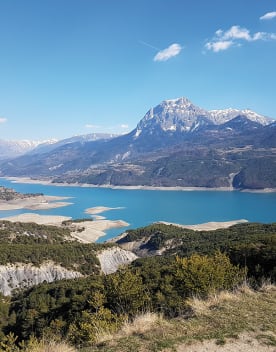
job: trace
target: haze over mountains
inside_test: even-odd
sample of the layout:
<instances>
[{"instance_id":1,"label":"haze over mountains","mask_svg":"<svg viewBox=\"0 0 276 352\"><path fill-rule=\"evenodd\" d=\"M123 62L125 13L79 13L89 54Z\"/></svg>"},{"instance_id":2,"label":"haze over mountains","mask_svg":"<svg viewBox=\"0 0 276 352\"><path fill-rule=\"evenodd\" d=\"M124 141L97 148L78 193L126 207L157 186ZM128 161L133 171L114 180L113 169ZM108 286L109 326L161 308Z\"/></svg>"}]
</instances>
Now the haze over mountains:
<instances>
[{"instance_id":1,"label":"haze over mountains","mask_svg":"<svg viewBox=\"0 0 276 352\"><path fill-rule=\"evenodd\" d=\"M127 134L114 137L109 135L73 137L53 144L39 146L27 154L2 163L0 168L2 176L15 176L48 177L57 182L80 182L101 185L116 185L133 186L137 185L154 186L210 187L257 188L276 187L276 122L272 119L248 110L229 109L208 111L196 106L185 97L177 99L164 101L149 110L134 130Z\"/></svg>"},{"instance_id":2,"label":"haze over mountains","mask_svg":"<svg viewBox=\"0 0 276 352\"><path fill-rule=\"evenodd\" d=\"M100 133L90 133L92 134L78 135L68 138L62 140L52 139L42 141L24 140L6 140L0 139L0 160L3 160L17 157L26 153L33 154L45 153L55 149L63 145L72 143L77 142L81 142L94 141L100 139L108 139L113 138L119 135L114 134Z\"/></svg>"},{"instance_id":3,"label":"haze over mountains","mask_svg":"<svg viewBox=\"0 0 276 352\"><path fill-rule=\"evenodd\" d=\"M51 145L51 144L56 142L56 140L42 141L18 140L6 140L0 139L0 160L8 159L9 158L13 158L24 154L36 148L37 146L42 145Z\"/></svg>"}]
</instances>

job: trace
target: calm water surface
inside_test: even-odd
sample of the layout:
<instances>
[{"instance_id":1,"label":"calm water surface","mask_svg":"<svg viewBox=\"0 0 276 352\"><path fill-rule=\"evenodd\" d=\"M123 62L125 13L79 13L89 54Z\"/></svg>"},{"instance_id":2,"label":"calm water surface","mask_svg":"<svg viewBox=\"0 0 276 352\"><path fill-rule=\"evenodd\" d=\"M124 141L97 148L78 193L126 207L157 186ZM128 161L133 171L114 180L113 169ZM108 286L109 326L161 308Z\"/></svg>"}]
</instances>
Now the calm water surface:
<instances>
[{"instance_id":1,"label":"calm water surface","mask_svg":"<svg viewBox=\"0 0 276 352\"><path fill-rule=\"evenodd\" d=\"M43 215L54 215L71 216L73 219L87 217L85 209L96 206L117 207L121 209L116 209L100 214L111 220L116 220L121 219L126 221L131 225L127 228L135 228L148 225L153 222L160 221L165 221L183 224L195 224L212 221L228 221L240 219L246 219L252 222L261 222L265 223L276 222L276 193L255 193L232 191L234 192L220 191L172 191L128 190L101 188L78 187L12 183L13 182L4 179L0 179L0 185L13 188L18 192L27 193L42 193L49 195L72 197L69 201L75 204L65 207L54 209L35 211L26 210L26 209L11 211L0 211L0 217L9 216L28 212L32 212ZM126 228L108 230L106 237L99 238L101 242L122 233Z\"/></svg>"}]
</instances>

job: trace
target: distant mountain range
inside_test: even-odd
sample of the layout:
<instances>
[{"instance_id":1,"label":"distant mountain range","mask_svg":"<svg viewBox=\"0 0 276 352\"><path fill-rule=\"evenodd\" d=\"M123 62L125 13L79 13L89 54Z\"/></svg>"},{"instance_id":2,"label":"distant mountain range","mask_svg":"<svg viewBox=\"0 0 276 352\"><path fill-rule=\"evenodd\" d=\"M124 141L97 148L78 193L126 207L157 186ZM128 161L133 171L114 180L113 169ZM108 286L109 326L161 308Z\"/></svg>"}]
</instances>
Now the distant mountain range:
<instances>
[{"instance_id":1,"label":"distant mountain range","mask_svg":"<svg viewBox=\"0 0 276 352\"><path fill-rule=\"evenodd\" d=\"M249 188L257 189L268 188L276 188L276 121L272 119L248 110L229 109L208 111L194 105L185 97L173 100L166 100L149 110L134 130L128 134L114 137L109 135L96 136L92 135L71 138L52 144L41 145L24 155L1 163L0 171L2 176L27 176L39 178L44 177L50 178L57 182L80 182L101 185L113 185L132 186L139 185L152 186L211 187L228 187L240 189Z\"/></svg>"},{"instance_id":2,"label":"distant mountain range","mask_svg":"<svg viewBox=\"0 0 276 352\"><path fill-rule=\"evenodd\" d=\"M97 133L89 134L79 135L68 138L62 140L52 139L42 141L24 140L4 140L0 139L0 160L3 160L17 157L26 154L40 154L48 152L57 148L63 145L78 142L84 143L88 141L93 141L101 139L105 140L119 136L115 134Z\"/></svg>"},{"instance_id":3,"label":"distant mountain range","mask_svg":"<svg viewBox=\"0 0 276 352\"><path fill-rule=\"evenodd\" d=\"M118 135L117 134L97 133L93 133L91 134L79 135L64 139L63 140L55 141L55 143L42 143L40 144L35 148L30 151L29 154L43 154L51 151L60 147L74 143L79 143L83 144L87 142L101 140L108 140L112 138L118 137Z\"/></svg>"},{"instance_id":4,"label":"distant mountain range","mask_svg":"<svg viewBox=\"0 0 276 352\"><path fill-rule=\"evenodd\" d=\"M4 140L0 139L0 160L2 160L16 157L24 154L34 149L38 146L42 144L49 145L54 142L56 142L51 140L47 141L38 141L22 140L16 141L18 140Z\"/></svg>"}]
</instances>

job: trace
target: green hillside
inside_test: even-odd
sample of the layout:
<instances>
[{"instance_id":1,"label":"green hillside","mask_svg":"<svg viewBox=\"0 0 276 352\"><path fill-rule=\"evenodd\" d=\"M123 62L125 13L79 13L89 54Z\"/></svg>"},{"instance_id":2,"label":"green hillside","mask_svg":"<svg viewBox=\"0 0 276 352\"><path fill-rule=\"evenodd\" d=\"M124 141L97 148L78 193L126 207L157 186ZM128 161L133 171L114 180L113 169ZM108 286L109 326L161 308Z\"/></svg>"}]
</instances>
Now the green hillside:
<instances>
[{"instance_id":1,"label":"green hillside","mask_svg":"<svg viewBox=\"0 0 276 352\"><path fill-rule=\"evenodd\" d=\"M118 241L120 245L136 242L148 249L148 257L138 259L127 267L123 267L113 274L107 275L99 274L93 254L105 245L83 245L76 242L63 241L62 233L54 233L54 227L35 227L26 235L26 228L19 233L20 224L15 225L17 230L10 228L8 223L3 223L11 232L2 237L1 252L8 253L12 250L15 262L18 258L32 260L32 254L38 263L48 257L57 260L67 267L79 266L88 276L81 278L41 284L15 294L11 297L0 297L0 340L2 344L2 351L29 351L26 346L33 341L63 340L75 346L81 352L98 351L160 351L167 346L171 347L180 343L209 338L215 339L221 343L232 336L236 336L241 332L253 329L253 316L255 319L256 331L261 328L266 339L273 343L274 320L268 306L269 302L275 306L275 290L268 293L253 292L237 300L241 307L233 306L235 299L221 303L215 303L202 315L198 315L191 304L196 298L203 302L226 292L232 292L243 286L245 281L250 282L254 289L259 290L264 280L275 280L275 254L276 224L242 224L215 231L194 231L161 224L154 224L144 228L128 231L125 237ZM131 327L144 312L159 317L149 330L137 335L133 332L125 336L123 332L126 324ZM264 302L254 306L254 313L246 310L262 296ZM165 248L163 255L153 256L154 250ZM1 254L5 260L9 261L7 254ZM111 344L107 336L114 336ZM205 321L210 321L207 329ZM8 349L11 343L14 349ZM13 238L10 233L17 233ZM48 237L44 232L49 231Z\"/></svg>"}]
</instances>

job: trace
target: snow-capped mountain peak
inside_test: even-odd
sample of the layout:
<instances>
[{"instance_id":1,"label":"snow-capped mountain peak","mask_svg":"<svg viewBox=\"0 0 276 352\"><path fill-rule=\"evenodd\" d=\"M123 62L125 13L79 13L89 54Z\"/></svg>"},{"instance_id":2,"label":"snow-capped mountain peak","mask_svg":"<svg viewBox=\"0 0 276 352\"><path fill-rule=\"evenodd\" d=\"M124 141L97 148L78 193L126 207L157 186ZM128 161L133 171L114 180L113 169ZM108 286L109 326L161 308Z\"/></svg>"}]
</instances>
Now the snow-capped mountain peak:
<instances>
[{"instance_id":1,"label":"snow-capped mountain peak","mask_svg":"<svg viewBox=\"0 0 276 352\"><path fill-rule=\"evenodd\" d=\"M273 119L266 117L255 112L249 109L245 109L241 110L237 109L229 108L228 109L216 110L210 110L209 112L211 120L216 124L222 124L227 122L231 120L240 115L245 116L250 120L254 122L256 122L264 126L269 124L273 122Z\"/></svg>"},{"instance_id":2,"label":"snow-capped mountain peak","mask_svg":"<svg viewBox=\"0 0 276 352\"><path fill-rule=\"evenodd\" d=\"M268 125L274 121L274 120L259 114L249 109L245 109L243 110L231 108L219 110L212 110L208 111L195 105L188 99L182 96L181 98L165 100L158 105L148 111L142 120L138 124L133 134L133 138L136 139L144 135L160 133L160 131L171 133L181 132L182 133L194 133L209 125L222 125L234 119L238 116L243 116L252 121L264 126Z\"/></svg>"},{"instance_id":3,"label":"snow-capped mountain peak","mask_svg":"<svg viewBox=\"0 0 276 352\"><path fill-rule=\"evenodd\" d=\"M159 129L159 130L175 132L178 131L188 131L196 124L199 117L203 117L208 118L208 113L207 111L196 106L190 101L187 98L183 97L177 99L165 100L155 107L150 109L139 123L136 128L134 138L139 137L142 132L146 130L150 131L151 130Z\"/></svg>"},{"instance_id":4,"label":"snow-capped mountain peak","mask_svg":"<svg viewBox=\"0 0 276 352\"><path fill-rule=\"evenodd\" d=\"M58 141L52 139L50 140L39 141L35 140L0 140L0 159L3 159L10 158L25 154L26 153L41 145L47 145L52 144L57 142Z\"/></svg>"}]
</instances>

